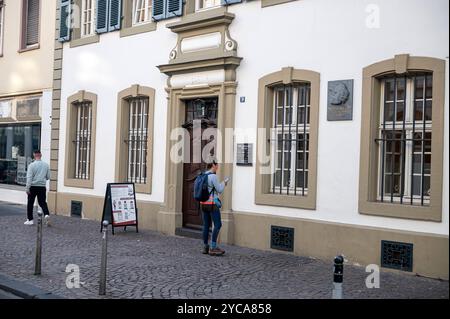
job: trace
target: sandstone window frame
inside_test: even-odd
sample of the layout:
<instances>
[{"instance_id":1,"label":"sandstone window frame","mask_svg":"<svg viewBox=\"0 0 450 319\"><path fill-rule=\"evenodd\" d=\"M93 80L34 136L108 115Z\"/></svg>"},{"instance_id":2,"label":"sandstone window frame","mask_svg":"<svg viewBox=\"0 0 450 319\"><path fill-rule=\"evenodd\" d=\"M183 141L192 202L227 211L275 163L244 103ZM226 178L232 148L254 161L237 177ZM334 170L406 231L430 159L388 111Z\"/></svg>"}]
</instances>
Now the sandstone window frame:
<instances>
[{"instance_id":1,"label":"sandstone window frame","mask_svg":"<svg viewBox=\"0 0 450 319\"><path fill-rule=\"evenodd\" d=\"M407 54L396 55L393 59L381 61L368 66L363 69L362 111L361 132L359 194L359 214L438 222L442 222L443 171L444 137L445 89L445 61L437 58L411 56ZM403 75L416 72L432 72L433 80L432 149L433 155L431 161L432 170L430 183L432 191L429 206L414 206L397 203L384 203L377 201L378 187L378 163L379 153L376 141L380 119L381 77L390 74Z\"/></svg>"},{"instance_id":2,"label":"sandstone window frame","mask_svg":"<svg viewBox=\"0 0 450 319\"><path fill-rule=\"evenodd\" d=\"M97 103L98 99L96 94L82 90L67 98L66 131L65 167L64 178L64 186L70 187L94 189L95 171L96 136L97 108ZM76 133L76 125L77 121L74 104L85 102L92 102L92 118L91 139L90 148L89 179L76 179L74 175L75 169L75 160L74 155L75 151L75 147L73 143Z\"/></svg>"},{"instance_id":3,"label":"sandstone window frame","mask_svg":"<svg viewBox=\"0 0 450 319\"><path fill-rule=\"evenodd\" d=\"M298 0L261 0L261 7L263 8L273 6L290 2L296 1Z\"/></svg>"},{"instance_id":4,"label":"sandstone window frame","mask_svg":"<svg viewBox=\"0 0 450 319\"><path fill-rule=\"evenodd\" d=\"M133 23L134 12L133 11L133 1L122 1L123 11L123 25L120 31L120 37L125 37L139 34L149 32L155 31L157 28L157 24L152 18L147 22L136 24ZM153 7L153 0L148 0L152 2Z\"/></svg>"},{"instance_id":5,"label":"sandstone window frame","mask_svg":"<svg viewBox=\"0 0 450 319\"><path fill-rule=\"evenodd\" d=\"M320 99L320 74L314 71L286 67L280 71L269 74L263 77L259 80L258 91L258 128L265 129L265 136L262 137L258 129L255 180L255 203L259 205L276 206L312 210L316 210L317 184L317 161ZM311 87L310 118L309 161L308 192L305 196L299 196L283 194L270 194L271 174L261 174L261 169L272 164L264 165L257 154L263 154L268 157L272 158L272 154L269 155L271 148L269 138L273 123L273 89L278 85L291 85L306 82L310 83Z\"/></svg>"},{"instance_id":6,"label":"sandstone window frame","mask_svg":"<svg viewBox=\"0 0 450 319\"><path fill-rule=\"evenodd\" d=\"M116 182L127 182L128 155L126 142L125 142L128 137L129 115L129 104L128 99L133 98L144 97L148 98L147 147L147 178L146 183L140 184L135 184L135 188L137 193L150 195L152 193L153 175L153 151L154 129L155 89L148 87L135 84L135 85L123 90L118 93L117 118L116 141L115 179Z\"/></svg>"}]
</instances>

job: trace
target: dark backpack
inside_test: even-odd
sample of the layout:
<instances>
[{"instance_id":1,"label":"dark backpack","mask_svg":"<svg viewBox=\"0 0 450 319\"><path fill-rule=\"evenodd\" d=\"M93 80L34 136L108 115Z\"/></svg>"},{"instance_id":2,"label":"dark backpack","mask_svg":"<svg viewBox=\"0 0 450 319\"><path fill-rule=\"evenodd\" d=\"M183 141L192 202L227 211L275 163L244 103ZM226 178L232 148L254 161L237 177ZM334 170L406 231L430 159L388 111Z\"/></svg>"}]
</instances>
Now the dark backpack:
<instances>
[{"instance_id":1,"label":"dark backpack","mask_svg":"<svg viewBox=\"0 0 450 319\"><path fill-rule=\"evenodd\" d=\"M211 173L210 172L206 172L199 175L196 179L194 185L194 198L195 200L200 202L204 202L208 201L212 192L209 192L208 185L208 177Z\"/></svg>"}]
</instances>

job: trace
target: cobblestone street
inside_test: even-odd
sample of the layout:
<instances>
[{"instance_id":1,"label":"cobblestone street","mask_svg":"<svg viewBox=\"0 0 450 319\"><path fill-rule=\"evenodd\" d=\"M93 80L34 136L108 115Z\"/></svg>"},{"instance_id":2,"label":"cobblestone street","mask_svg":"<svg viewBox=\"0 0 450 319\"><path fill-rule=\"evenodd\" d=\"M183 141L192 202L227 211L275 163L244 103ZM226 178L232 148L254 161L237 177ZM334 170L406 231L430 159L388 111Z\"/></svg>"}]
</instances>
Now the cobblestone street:
<instances>
[{"instance_id":1,"label":"cobblestone street","mask_svg":"<svg viewBox=\"0 0 450 319\"><path fill-rule=\"evenodd\" d=\"M332 285L332 264L323 261L280 253L266 252L232 246L223 246L228 255L220 258L201 255L201 242L193 239L167 236L144 230L137 234L131 229L125 234L119 228L115 236L110 236L109 246L107 298L186 298L190 299L245 298L330 298ZM67 298L97 298L101 245L100 222L57 216L52 216L52 227L44 227L43 274L40 278L33 275L36 226L30 227L24 226L25 211L23 206L0 203L0 273L10 276ZM366 289L365 284L366 275L364 268L345 265L344 298L449 298L449 287L448 282L382 271L380 289ZM69 263L80 266L81 289L66 289L66 267Z\"/></svg>"}]
</instances>

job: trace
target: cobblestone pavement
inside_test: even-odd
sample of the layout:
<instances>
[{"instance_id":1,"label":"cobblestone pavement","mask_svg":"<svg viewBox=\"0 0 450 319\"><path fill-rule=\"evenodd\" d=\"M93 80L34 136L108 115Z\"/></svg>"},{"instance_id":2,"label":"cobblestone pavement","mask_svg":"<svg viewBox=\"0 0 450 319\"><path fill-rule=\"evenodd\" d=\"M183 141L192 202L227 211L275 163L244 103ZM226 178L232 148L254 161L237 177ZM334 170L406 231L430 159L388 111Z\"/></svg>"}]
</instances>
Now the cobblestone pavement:
<instances>
[{"instance_id":1,"label":"cobblestone pavement","mask_svg":"<svg viewBox=\"0 0 450 319\"><path fill-rule=\"evenodd\" d=\"M304 298L330 298L332 286L332 264L323 261L281 253L267 252L233 246L222 246L228 253L223 257L211 257L200 254L201 242L193 239L165 236L148 230L137 234L131 231L125 233L118 231L114 237L110 236L109 246L107 298L205 299ZM25 214L24 207L0 203L0 272L67 298L98 298L98 285L101 245L100 222L57 216L52 216L52 227L44 228L43 274L40 278L33 275L36 226L30 227L24 226ZM449 282L390 272L381 272L381 289L366 289L365 284L366 273L364 268L346 265L345 270L344 298L449 298ZM80 266L81 289L68 289L66 285L66 267L69 263Z\"/></svg>"}]
</instances>

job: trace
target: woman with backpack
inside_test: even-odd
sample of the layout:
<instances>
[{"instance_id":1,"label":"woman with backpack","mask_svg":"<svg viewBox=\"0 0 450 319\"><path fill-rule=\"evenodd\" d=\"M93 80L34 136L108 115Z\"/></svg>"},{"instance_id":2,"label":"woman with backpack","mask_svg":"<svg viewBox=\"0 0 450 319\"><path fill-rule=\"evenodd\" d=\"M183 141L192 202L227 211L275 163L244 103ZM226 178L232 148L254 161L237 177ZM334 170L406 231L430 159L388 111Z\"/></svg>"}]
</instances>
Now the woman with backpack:
<instances>
[{"instance_id":1,"label":"woman with backpack","mask_svg":"<svg viewBox=\"0 0 450 319\"><path fill-rule=\"evenodd\" d=\"M217 246L217 240L222 226L220 209L222 205L218 196L224 192L225 188L229 181L227 177L224 182L220 183L216 174L219 168L219 163L213 161L207 165L208 171L199 176L195 184L195 199L200 201L201 209L203 216L203 237L204 245L203 254L208 254L212 256L221 256L225 254L225 251L221 249ZM209 231L212 222L214 225L211 241L211 246L209 246Z\"/></svg>"}]
</instances>

